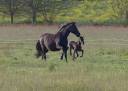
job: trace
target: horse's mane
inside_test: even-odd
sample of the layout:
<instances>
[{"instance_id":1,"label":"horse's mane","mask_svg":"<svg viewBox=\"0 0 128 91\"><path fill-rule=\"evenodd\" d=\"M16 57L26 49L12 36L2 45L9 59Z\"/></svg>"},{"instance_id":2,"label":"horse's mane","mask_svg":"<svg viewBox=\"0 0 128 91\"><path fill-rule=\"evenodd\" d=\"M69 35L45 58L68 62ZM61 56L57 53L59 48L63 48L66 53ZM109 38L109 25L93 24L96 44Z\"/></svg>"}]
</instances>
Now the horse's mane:
<instances>
[{"instance_id":1,"label":"horse's mane","mask_svg":"<svg viewBox=\"0 0 128 91\"><path fill-rule=\"evenodd\" d=\"M71 22L69 23L63 24L61 28L60 28L58 32L60 32L61 31L69 25L71 24L75 24L75 22Z\"/></svg>"}]
</instances>

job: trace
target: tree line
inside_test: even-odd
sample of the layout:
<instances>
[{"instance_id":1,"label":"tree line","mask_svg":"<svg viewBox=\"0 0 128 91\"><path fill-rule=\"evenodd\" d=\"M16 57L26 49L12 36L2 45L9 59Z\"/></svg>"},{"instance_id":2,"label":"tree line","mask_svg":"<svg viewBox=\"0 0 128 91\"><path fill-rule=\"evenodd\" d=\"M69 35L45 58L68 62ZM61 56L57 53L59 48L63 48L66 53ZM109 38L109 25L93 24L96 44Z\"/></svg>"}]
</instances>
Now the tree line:
<instances>
[{"instance_id":1,"label":"tree line","mask_svg":"<svg viewBox=\"0 0 128 91\"><path fill-rule=\"evenodd\" d=\"M37 16L39 15L43 16L44 20L45 21L49 23L52 23L57 14L65 10L73 7L77 5L77 3L78 5L77 0L0 0L0 12L5 15L9 16L10 18L11 23L13 24L14 20L14 18L16 15L20 15L24 16L25 15L29 15L31 17L33 25L34 24L37 22Z\"/></svg>"},{"instance_id":2,"label":"tree line","mask_svg":"<svg viewBox=\"0 0 128 91\"><path fill-rule=\"evenodd\" d=\"M83 14L78 16L81 18L88 14L89 13L93 13L94 15L94 11L98 16L98 13L106 12L111 11L109 12L110 14L112 10L112 13L114 13L109 15L112 15L110 16L118 19L119 18L123 18L127 20L128 20L128 0L0 0L0 15L4 15L10 17L10 23L13 24L16 16L23 16L21 17L29 16L31 18L31 22L34 24L38 23L37 22L37 17L41 16L43 17L43 21L49 23L53 23L55 18L59 15L63 15L64 16L68 15L72 13L75 15L78 15L80 11ZM76 11L78 12L73 13L73 8L75 12ZM103 4L105 5L102 5ZM93 12L92 11L93 9ZM101 11L102 9L102 12Z\"/></svg>"}]
</instances>

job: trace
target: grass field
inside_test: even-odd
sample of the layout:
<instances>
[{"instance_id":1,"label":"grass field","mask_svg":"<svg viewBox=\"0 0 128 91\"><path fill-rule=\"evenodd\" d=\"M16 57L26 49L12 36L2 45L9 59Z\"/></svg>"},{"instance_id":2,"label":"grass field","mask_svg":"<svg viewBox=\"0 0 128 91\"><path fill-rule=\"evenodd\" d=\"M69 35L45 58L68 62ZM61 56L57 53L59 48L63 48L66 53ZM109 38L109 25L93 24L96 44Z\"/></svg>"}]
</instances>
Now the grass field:
<instances>
[{"instance_id":1,"label":"grass field","mask_svg":"<svg viewBox=\"0 0 128 91\"><path fill-rule=\"evenodd\" d=\"M36 39L38 39L41 34L47 32L54 33L58 30L57 26L45 26L37 25L39 26L25 25L9 25L7 26L0 26L0 91L128 91L128 28L124 27L104 26L79 26L79 29L82 35L84 35L86 39L86 44L84 47L85 53L83 58L78 58L74 63L69 55L67 64L64 59L62 62L59 58L60 56L60 52L48 52L48 58L46 62L40 59L36 59L34 55L36 51L35 50L35 45ZM75 36L71 34L68 40L78 40Z\"/></svg>"}]
</instances>

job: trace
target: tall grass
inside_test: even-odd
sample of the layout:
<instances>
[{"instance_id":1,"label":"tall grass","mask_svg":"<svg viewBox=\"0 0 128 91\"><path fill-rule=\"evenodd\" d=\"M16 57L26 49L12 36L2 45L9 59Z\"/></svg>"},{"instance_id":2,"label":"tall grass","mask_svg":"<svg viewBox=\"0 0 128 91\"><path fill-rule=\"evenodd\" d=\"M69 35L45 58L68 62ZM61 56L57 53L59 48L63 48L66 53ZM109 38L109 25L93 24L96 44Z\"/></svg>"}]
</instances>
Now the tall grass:
<instances>
[{"instance_id":1,"label":"tall grass","mask_svg":"<svg viewBox=\"0 0 128 91\"><path fill-rule=\"evenodd\" d=\"M84 57L80 58L77 58L75 62L71 60L73 58L68 55L68 63L66 63L64 59L62 62L59 58L60 56L60 52L49 52L47 56L47 61L41 60L41 58L37 59L36 58L34 54L35 54L35 41L33 40L34 41L25 42L26 38L30 38L33 39L38 38L39 34L42 32L42 28L46 30L43 32L51 32L55 32L54 30L52 31L53 27L43 27L37 26L33 27L23 26L21 31L17 30L22 27L21 26L17 27L7 26L9 27L1 28L0 34L2 34L0 37L2 39L0 46L0 91L127 91L128 89L127 85L128 83L128 57L127 42L123 41L123 42L118 40L120 39L124 40L122 39L128 40L127 35L128 31L127 30L126 32L124 28L119 28L119 26L117 31L114 31L118 28L112 27L84 27L80 27L80 29L81 33L85 36L86 34L86 44L84 47L85 52ZM21 40L23 41L12 43L3 43L3 41L6 41L13 42L14 38L16 40ZM75 40L75 36L70 35L69 39ZM8 36L3 36L4 34L8 34ZM15 33L15 37L9 37L14 35ZM118 39L116 41L111 39L116 39L114 38ZM124 45L119 45L121 44L126 44ZM90 41L88 40L93 40L94 41ZM23 35L21 36L18 35ZM5 39L2 38L4 37ZM112 43L117 43L115 44Z\"/></svg>"},{"instance_id":2,"label":"tall grass","mask_svg":"<svg viewBox=\"0 0 128 91\"><path fill-rule=\"evenodd\" d=\"M128 80L127 75L128 77L127 71L128 67L127 63L128 59L128 52L122 48L117 50L114 50L110 48L105 49L103 48L99 48L95 47L95 48L91 47L87 49L86 48L86 53L83 58L79 58L74 62L73 62L71 57L68 56L68 63L65 62L65 60L61 61L58 57L59 57L58 53L54 53L50 52L48 55L48 58L46 62L45 61L40 59L36 59L34 55L35 51L33 47L26 45L22 45L22 47L17 47L13 49L11 48L6 49L2 49L0 55L1 55L0 62L0 90L3 91L43 91L41 90L50 91L80 91L110 91L127 91L127 82Z\"/></svg>"}]
</instances>

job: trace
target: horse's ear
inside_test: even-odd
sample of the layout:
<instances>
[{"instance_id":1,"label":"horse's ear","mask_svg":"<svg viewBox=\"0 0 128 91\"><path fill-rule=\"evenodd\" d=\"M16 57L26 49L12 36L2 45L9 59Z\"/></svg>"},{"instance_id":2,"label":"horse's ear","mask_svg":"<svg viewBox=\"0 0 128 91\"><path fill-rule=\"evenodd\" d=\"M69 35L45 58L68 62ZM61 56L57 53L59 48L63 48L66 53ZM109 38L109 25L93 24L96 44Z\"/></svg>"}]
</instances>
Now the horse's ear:
<instances>
[{"instance_id":1,"label":"horse's ear","mask_svg":"<svg viewBox=\"0 0 128 91\"><path fill-rule=\"evenodd\" d=\"M72 24L76 24L76 22L72 22Z\"/></svg>"}]
</instances>

